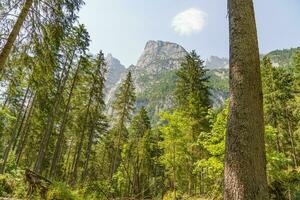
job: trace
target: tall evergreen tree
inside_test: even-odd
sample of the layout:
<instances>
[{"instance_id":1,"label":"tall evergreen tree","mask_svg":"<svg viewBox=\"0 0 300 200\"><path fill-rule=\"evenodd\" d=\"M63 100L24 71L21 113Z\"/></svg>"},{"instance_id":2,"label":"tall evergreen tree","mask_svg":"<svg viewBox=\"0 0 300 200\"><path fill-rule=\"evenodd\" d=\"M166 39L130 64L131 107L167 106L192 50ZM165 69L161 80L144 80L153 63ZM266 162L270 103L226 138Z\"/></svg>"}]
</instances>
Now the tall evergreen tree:
<instances>
[{"instance_id":1,"label":"tall evergreen tree","mask_svg":"<svg viewBox=\"0 0 300 200\"><path fill-rule=\"evenodd\" d=\"M185 112L190 116L197 120L198 122L195 132L207 131L209 124L207 118L208 110L210 106L208 82L208 77L206 73L207 71L203 66L204 61L201 60L199 55L197 55L195 51L193 51L187 55L184 61L183 61L179 70L177 73L178 79L176 82L175 96L178 109Z\"/></svg>"},{"instance_id":2,"label":"tall evergreen tree","mask_svg":"<svg viewBox=\"0 0 300 200\"><path fill-rule=\"evenodd\" d=\"M110 177L113 178L113 175L116 171L120 163L121 157L121 148L128 137L128 133L127 126L132 116L134 110L136 97L135 94L135 89L132 78L131 72L128 72L126 78L121 85L115 96L115 100L113 104L113 117L116 118L112 130L110 131L111 136L110 136L112 144L113 152L111 152L111 158Z\"/></svg>"}]
</instances>

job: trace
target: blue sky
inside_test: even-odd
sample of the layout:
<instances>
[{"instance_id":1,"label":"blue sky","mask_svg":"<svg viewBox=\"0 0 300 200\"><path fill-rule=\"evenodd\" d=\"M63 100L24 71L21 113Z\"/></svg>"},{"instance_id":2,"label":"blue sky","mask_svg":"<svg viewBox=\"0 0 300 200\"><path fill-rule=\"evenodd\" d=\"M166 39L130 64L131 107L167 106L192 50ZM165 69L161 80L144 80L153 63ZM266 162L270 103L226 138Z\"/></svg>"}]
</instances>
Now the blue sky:
<instances>
[{"instance_id":1,"label":"blue sky","mask_svg":"<svg viewBox=\"0 0 300 200\"><path fill-rule=\"evenodd\" d=\"M121 61L125 65L136 64L137 60L142 52L146 42L149 40L160 40L174 42L181 45L189 51L195 49L204 59L212 55L216 55L222 57L228 57L228 22L226 14L226 4L227 0L86 0L86 5L81 8L80 15L80 22L85 24L91 36L91 45L90 49L92 53L97 53L100 49L106 53L110 53ZM265 53L275 49L287 48L300 46L300 0L254 0L260 49L260 53Z\"/></svg>"}]
</instances>

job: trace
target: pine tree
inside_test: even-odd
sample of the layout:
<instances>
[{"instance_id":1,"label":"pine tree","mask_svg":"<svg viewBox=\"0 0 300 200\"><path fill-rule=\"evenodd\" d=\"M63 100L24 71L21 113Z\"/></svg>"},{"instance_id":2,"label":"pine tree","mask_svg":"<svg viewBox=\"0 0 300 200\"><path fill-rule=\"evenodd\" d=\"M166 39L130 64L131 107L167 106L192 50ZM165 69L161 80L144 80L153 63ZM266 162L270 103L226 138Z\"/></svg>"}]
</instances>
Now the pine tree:
<instances>
[{"instance_id":1,"label":"pine tree","mask_svg":"<svg viewBox=\"0 0 300 200\"><path fill-rule=\"evenodd\" d=\"M116 171L120 163L121 157L121 148L126 141L128 137L128 133L127 126L132 115L134 110L136 97L135 96L135 90L132 78L131 72L128 72L126 78L121 85L115 96L115 100L113 104L113 109L115 121L112 130L110 131L111 136L110 136L112 144L112 148L113 152L111 152L111 156L112 160L111 159L110 176L112 180L113 175Z\"/></svg>"},{"instance_id":2,"label":"pine tree","mask_svg":"<svg viewBox=\"0 0 300 200\"><path fill-rule=\"evenodd\" d=\"M205 149L201 145L197 144L197 140L202 140L200 133L204 131L206 132L210 130L210 125L208 117L210 106L209 92L207 71L204 67L203 62L194 50L191 53L187 55L184 61L183 61L179 70L177 73L178 78L176 82L175 98L177 104L176 109L180 115L187 115L193 123L188 123L192 126L191 131L187 134L191 137L187 145L191 147L188 152L188 153L191 158L190 162L189 185L189 194L191 195L195 192L197 187L196 185L197 180L192 173L193 169L193 165L200 159L204 158L205 154ZM202 186L201 179L199 185L202 193ZM200 173L200 178L202 175Z\"/></svg>"},{"instance_id":3,"label":"pine tree","mask_svg":"<svg viewBox=\"0 0 300 200\"><path fill-rule=\"evenodd\" d=\"M208 130L209 124L206 118L210 106L208 82L208 77L206 73L207 71L203 66L204 61L201 60L199 54L198 56L194 50L191 53L187 55L184 61L183 61L179 70L177 73L178 79L176 82L176 86L175 95L177 106L180 110L186 112L190 116L198 120L198 123L195 131L199 132Z\"/></svg>"},{"instance_id":4,"label":"pine tree","mask_svg":"<svg viewBox=\"0 0 300 200\"><path fill-rule=\"evenodd\" d=\"M122 152L122 158L121 165L119 169L119 174L123 177L130 181L125 183L123 187L125 196L130 196L134 198L143 198L152 191L151 190L150 180L154 177L154 173L155 166L152 160L154 155L153 153L156 149L153 148L153 144L156 142L152 135L150 121L147 112L143 106L132 120L129 128L128 141L123 145Z\"/></svg>"}]
</instances>

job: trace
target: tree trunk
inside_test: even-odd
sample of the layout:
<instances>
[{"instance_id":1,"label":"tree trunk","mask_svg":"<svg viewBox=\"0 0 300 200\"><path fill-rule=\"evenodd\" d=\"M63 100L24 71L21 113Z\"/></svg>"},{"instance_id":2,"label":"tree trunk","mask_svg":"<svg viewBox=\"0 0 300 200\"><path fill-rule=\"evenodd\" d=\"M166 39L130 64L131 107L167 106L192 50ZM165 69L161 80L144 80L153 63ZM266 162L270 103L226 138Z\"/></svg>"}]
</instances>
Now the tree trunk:
<instances>
[{"instance_id":1,"label":"tree trunk","mask_svg":"<svg viewBox=\"0 0 300 200\"><path fill-rule=\"evenodd\" d=\"M288 130L288 136L290 141L291 149L291 154L295 170L298 167L297 160L296 146L295 143L293 131L291 125L292 127L289 117L288 111L286 108L285 113L286 111L285 117L287 122Z\"/></svg>"},{"instance_id":2,"label":"tree trunk","mask_svg":"<svg viewBox=\"0 0 300 200\"><path fill-rule=\"evenodd\" d=\"M89 139L88 141L87 148L86 152L85 159L83 167L82 177L81 178L82 182L84 182L86 177L88 173L88 164L89 162L92 149L92 146L94 138L94 128L95 124L93 123L91 128L90 129Z\"/></svg>"},{"instance_id":3,"label":"tree trunk","mask_svg":"<svg viewBox=\"0 0 300 200\"><path fill-rule=\"evenodd\" d=\"M18 113L17 120L15 123L14 127L12 131L11 137L8 143L8 144L5 149L3 156L3 162L0 169L0 174L3 174L5 171L5 166L7 162L8 157L12 147L15 142L16 138L17 140L17 135L19 128L20 121L23 115L22 115L24 110L27 110L25 109L24 109L27 97L28 97L29 89L29 85L26 90L25 95L22 101L22 104ZM25 106L28 107L28 106L29 105Z\"/></svg>"},{"instance_id":4,"label":"tree trunk","mask_svg":"<svg viewBox=\"0 0 300 200\"><path fill-rule=\"evenodd\" d=\"M30 120L34 107L35 97L34 93L31 101L29 110L24 127L21 131L20 134L20 139L17 146L15 154L16 154L16 165L18 166L21 156L22 153L28 137L28 134L29 130L31 121Z\"/></svg>"},{"instance_id":5,"label":"tree trunk","mask_svg":"<svg viewBox=\"0 0 300 200\"><path fill-rule=\"evenodd\" d=\"M63 94L69 75L70 70L72 65L75 53L76 52L73 52L69 65L66 69L67 61L66 61L63 72L66 70L65 75L64 73L63 73L60 78L58 85L57 90L51 111L49 112L47 120L47 123L42 135L43 136L40 145L38 154L37 159L35 163L34 170L35 173L40 173L41 171L43 162L46 155L47 149L50 141L50 137L51 137L54 124L55 118L59 109L59 106L61 102Z\"/></svg>"},{"instance_id":6,"label":"tree trunk","mask_svg":"<svg viewBox=\"0 0 300 200\"><path fill-rule=\"evenodd\" d=\"M252 0L228 0L229 27L230 41L230 108L226 139L225 168L225 177L224 200L264 200L268 199L266 171L266 163L264 133L263 101L261 81L259 56L257 36L253 4Z\"/></svg>"},{"instance_id":7,"label":"tree trunk","mask_svg":"<svg viewBox=\"0 0 300 200\"><path fill-rule=\"evenodd\" d=\"M7 60L12 48L15 41L20 32L22 26L26 18L33 3L33 0L26 0L24 5L12 30L10 33L6 43L3 48L0 55L0 74L3 72L4 66Z\"/></svg>"},{"instance_id":8,"label":"tree trunk","mask_svg":"<svg viewBox=\"0 0 300 200\"><path fill-rule=\"evenodd\" d=\"M88 120L90 110L90 106L91 106L94 89L94 87L95 81L89 95L89 99L88 103L87 108L83 122L80 139L77 150L76 155L74 162L74 167L72 173L72 177L71 184L75 184L77 180L77 172L82 150L84 138L86 125Z\"/></svg>"},{"instance_id":9,"label":"tree trunk","mask_svg":"<svg viewBox=\"0 0 300 200\"><path fill-rule=\"evenodd\" d=\"M61 152L61 148L64 136L64 133L67 122L68 117L70 109L71 97L72 99L73 92L76 82L80 66L79 64L78 64L72 83L68 98L67 103L67 104L65 107L65 108L61 125L58 138L56 142L55 149L53 157L51 164L50 173L50 177L52 177L56 175L56 171L57 163L58 163Z\"/></svg>"}]
</instances>

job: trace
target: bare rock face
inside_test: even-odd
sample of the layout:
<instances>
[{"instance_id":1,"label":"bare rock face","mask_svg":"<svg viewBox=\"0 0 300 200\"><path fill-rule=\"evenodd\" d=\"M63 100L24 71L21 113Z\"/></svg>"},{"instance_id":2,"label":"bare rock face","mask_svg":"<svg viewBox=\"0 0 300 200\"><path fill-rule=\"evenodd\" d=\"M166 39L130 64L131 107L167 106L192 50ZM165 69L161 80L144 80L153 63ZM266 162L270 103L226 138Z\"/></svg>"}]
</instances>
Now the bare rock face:
<instances>
[{"instance_id":1,"label":"bare rock face","mask_svg":"<svg viewBox=\"0 0 300 200\"><path fill-rule=\"evenodd\" d=\"M206 61L206 68L211 69L222 69L227 68L225 69L229 68L229 62L228 58L221 58L216 56L213 56L209 57Z\"/></svg>"},{"instance_id":2,"label":"bare rock face","mask_svg":"<svg viewBox=\"0 0 300 200\"><path fill-rule=\"evenodd\" d=\"M146 43L144 50L137 63L134 67L133 64L129 69L132 73L134 81L136 88L136 92L139 93L144 92L154 84L156 84L158 80L156 80L157 76L165 71L179 69L181 63L185 57L188 53L184 48L177 44L169 42L157 41L153 41L151 40Z\"/></svg>"},{"instance_id":3,"label":"bare rock face","mask_svg":"<svg viewBox=\"0 0 300 200\"><path fill-rule=\"evenodd\" d=\"M187 55L187 51L184 48L177 44L169 42L157 41L148 41L143 52L136 65L139 69L142 69L149 73L154 73L152 74L158 73L163 70L178 69L183 58Z\"/></svg>"},{"instance_id":4,"label":"bare rock face","mask_svg":"<svg viewBox=\"0 0 300 200\"><path fill-rule=\"evenodd\" d=\"M107 103L111 101L119 83L126 77L126 73L130 70L131 71L137 93L145 92L153 83L152 80L159 74L163 71L177 69L179 68L182 61L187 54L187 52L184 48L177 44L169 42L157 41L148 41L145 46L144 50L138 61L136 65L131 65L125 70L120 66L120 62L110 58L112 56L108 56L107 61L109 68L112 68L114 73L108 74L107 94L106 101ZM121 69L119 68L123 69L116 72L123 72L121 73L116 73L114 69ZM110 76L115 75L114 78ZM114 62L108 62L112 60ZM113 63L110 66L109 63ZM108 81L112 79L114 81ZM144 80L147 79L147 81Z\"/></svg>"},{"instance_id":5,"label":"bare rock face","mask_svg":"<svg viewBox=\"0 0 300 200\"><path fill-rule=\"evenodd\" d=\"M173 94L175 89L177 76L176 77L176 72L180 67L182 62L188 53L182 46L174 43L161 41L153 41L151 40L146 43L144 50L137 62L136 65L130 65L127 69L116 59L109 55L107 56L106 60L109 69L106 94L106 102L108 109L108 113L112 114L111 106L114 99L114 95L122 82L125 78L128 71L131 71L137 97L137 110L142 106L146 106L152 120L157 122L158 118L157 113L172 108L173 104ZM226 92L217 88L211 90L212 98L211 98L215 105L223 104L226 97ZM226 59L221 59L217 57L214 57L209 64L212 69L220 68L220 66L226 66L227 62ZM221 69L211 74L215 77L216 86L218 84L218 80L222 80L220 76L225 76L224 82L227 80L226 75Z\"/></svg>"},{"instance_id":6,"label":"bare rock face","mask_svg":"<svg viewBox=\"0 0 300 200\"><path fill-rule=\"evenodd\" d=\"M105 59L108 71L107 75L106 86L108 90L116 84L119 80L121 76L126 70L125 66L121 64L119 60L115 58L110 54L108 54Z\"/></svg>"}]
</instances>

